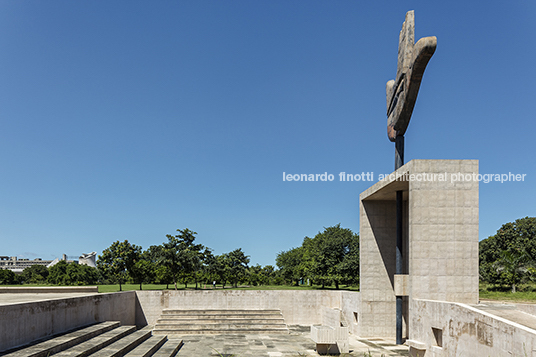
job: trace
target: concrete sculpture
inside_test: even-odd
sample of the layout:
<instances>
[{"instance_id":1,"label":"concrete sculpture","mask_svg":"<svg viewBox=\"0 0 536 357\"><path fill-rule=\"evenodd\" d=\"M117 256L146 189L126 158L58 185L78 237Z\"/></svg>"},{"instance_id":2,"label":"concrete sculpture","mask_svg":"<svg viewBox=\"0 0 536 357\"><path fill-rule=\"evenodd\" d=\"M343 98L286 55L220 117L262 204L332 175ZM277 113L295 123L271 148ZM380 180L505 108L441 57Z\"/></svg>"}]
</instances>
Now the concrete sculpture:
<instances>
[{"instance_id":1,"label":"concrete sculpture","mask_svg":"<svg viewBox=\"0 0 536 357\"><path fill-rule=\"evenodd\" d=\"M434 36L422 38L416 43L414 43L414 33L415 29L414 18L414 11L408 11L400 33L399 41L397 73L395 79L387 82L386 89L387 104L388 128L388 136L391 141L395 142L397 136L403 136L408 126L413 110L424 71L430 59L435 51L438 39Z\"/></svg>"}]
</instances>

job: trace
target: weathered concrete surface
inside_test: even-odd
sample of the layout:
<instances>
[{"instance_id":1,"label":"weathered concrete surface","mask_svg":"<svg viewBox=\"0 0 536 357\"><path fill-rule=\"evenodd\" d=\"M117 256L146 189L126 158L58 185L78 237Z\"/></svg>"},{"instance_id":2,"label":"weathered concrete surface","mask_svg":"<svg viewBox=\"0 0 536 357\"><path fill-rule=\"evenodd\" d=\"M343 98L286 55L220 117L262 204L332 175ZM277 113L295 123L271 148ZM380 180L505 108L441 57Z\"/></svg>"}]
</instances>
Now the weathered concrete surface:
<instances>
[{"instance_id":1,"label":"weathered concrete surface","mask_svg":"<svg viewBox=\"0 0 536 357\"><path fill-rule=\"evenodd\" d=\"M184 345L179 352L178 356L209 356L232 355L242 357L272 357L276 356L287 357L305 356L310 357L319 356L315 349L315 344L310 338L310 326L288 326L291 330L290 335L259 335L255 334L249 335L186 335L181 337L184 341ZM350 334L349 339L349 347L350 353L343 355L347 356L364 357L362 356L385 357L408 356L408 348L404 346L396 346L393 341L380 339L368 340L358 338Z\"/></svg>"},{"instance_id":2,"label":"weathered concrete surface","mask_svg":"<svg viewBox=\"0 0 536 357\"><path fill-rule=\"evenodd\" d=\"M491 313L465 304L427 300L412 300L411 327L411 339L407 342L410 346L410 356L434 356L439 357L456 356L473 357L524 356L533 356L536 351L536 330L527 327L515 322L507 320Z\"/></svg>"},{"instance_id":3,"label":"weathered concrete surface","mask_svg":"<svg viewBox=\"0 0 536 357\"><path fill-rule=\"evenodd\" d=\"M0 293L18 294L22 294L53 293L68 294L69 293L98 293L98 286L86 286L52 287L26 287L22 286L20 287L0 287Z\"/></svg>"},{"instance_id":4,"label":"weathered concrete surface","mask_svg":"<svg viewBox=\"0 0 536 357\"><path fill-rule=\"evenodd\" d=\"M478 174L478 160L412 160L393 173L393 180L379 181L360 195L360 255L361 315L356 334L365 337L394 337L396 333L395 276L396 222L396 191L403 191L404 204L403 231L403 274L407 274L404 291L410 296L404 300L403 319L403 335L411 338L411 299L424 299L459 302L472 304L478 302L478 180L460 180L458 175Z\"/></svg>"},{"instance_id":5,"label":"weathered concrete surface","mask_svg":"<svg viewBox=\"0 0 536 357\"><path fill-rule=\"evenodd\" d=\"M44 301L50 300L70 298L81 297L86 296L97 295L98 293L57 293L26 293L22 294L14 293L6 293L0 294L0 305L17 304L29 302Z\"/></svg>"},{"instance_id":6,"label":"weathered concrete surface","mask_svg":"<svg viewBox=\"0 0 536 357\"><path fill-rule=\"evenodd\" d=\"M41 301L0 305L0 352L33 341L94 323L108 320L119 321L123 324L135 325L135 314L136 294L132 292L121 292L123 293L99 294Z\"/></svg>"},{"instance_id":7,"label":"weathered concrete surface","mask_svg":"<svg viewBox=\"0 0 536 357\"><path fill-rule=\"evenodd\" d=\"M434 53L437 45L437 38L434 36L423 38L416 43L414 34L415 30L414 11L408 11L399 36L398 60L397 69L395 80L388 81L386 87L388 126L388 136L390 140L394 142L397 136L403 136L408 126L417 97L418 92L426 66Z\"/></svg>"},{"instance_id":8,"label":"weathered concrete surface","mask_svg":"<svg viewBox=\"0 0 536 357\"><path fill-rule=\"evenodd\" d=\"M287 290L233 290L171 291L136 291L138 304L137 308L141 313L137 314L137 325L155 324L164 309L174 308L179 309L280 309L287 324L305 325L322 324L322 312L324 307L341 309L345 317L351 322L355 313L358 313L359 292L321 291L309 290L305 291ZM348 326L352 330L356 326L353 324Z\"/></svg>"},{"instance_id":9,"label":"weathered concrete surface","mask_svg":"<svg viewBox=\"0 0 536 357\"><path fill-rule=\"evenodd\" d=\"M536 330L536 316L532 314L526 312L519 308L516 304L496 303L482 303L475 305L470 305L475 308L489 313L490 314L503 318L522 325L529 328Z\"/></svg>"}]
</instances>

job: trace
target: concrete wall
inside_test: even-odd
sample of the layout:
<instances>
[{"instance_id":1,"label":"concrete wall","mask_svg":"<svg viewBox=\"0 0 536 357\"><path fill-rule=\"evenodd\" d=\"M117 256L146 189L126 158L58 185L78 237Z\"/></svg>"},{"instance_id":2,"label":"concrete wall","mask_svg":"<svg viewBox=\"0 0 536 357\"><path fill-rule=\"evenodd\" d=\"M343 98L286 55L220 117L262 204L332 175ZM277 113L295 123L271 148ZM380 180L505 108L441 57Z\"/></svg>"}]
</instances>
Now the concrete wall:
<instances>
[{"instance_id":1,"label":"concrete wall","mask_svg":"<svg viewBox=\"0 0 536 357\"><path fill-rule=\"evenodd\" d=\"M119 321L123 324L130 325L135 324L135 312L136 296L134 292L121 292L123 293L102 294L79 297L14 304L0 305L0 351L2 351L22 345L38 339L60 333L97 322L109 320Z\"/></svg>"},{"instance_id":2,"label":"concrete wall","mask_svg":"<svg viewBox=\"0 0 536 357\"><path fill-rule=\"evenodd\" d=\"M427 357L443 357L452 356L475 357L489 357L510 356L515 357L535 356L536 350L536 331L516 323L494 316L461 303L456 303L426 300L412 300L411 327L412 325L411 338L407 343L410 347L410 356ZM437 339L433 332L441 335L441 342L442 346L438 346Z\"/></svg>"},{"instance_id":3,"label":"concrete wall","mask_svg":"<svg viewBox=\"0 0 536 357\"><path fill-rule=\"evenodd\" d=\"M473 179L472 173L478 174L478 160L412 160L392 174L393 178L378 182L360 195L360 255L361 315L358 335L365 337L383 337L394 338L396 333L396 294L404 296L403 311L403 336L411 338L411 299L425 299L472 303L478 303L478 192L479 182ZM396 219L396 191L403 191L403 275L395 277ZM462 180L460 175L470 174L471 180Z\"/></svg>"},{"instance_id":4,"label":"concrete wall","mask_svg":"<svg viewBox=\"0 0 536 357\"><path fill-rule=\"evenodd\" d=\"M20 287L0 287L0 293L13 294L26 294L59 293L63 294L76 293L98 293L98 286L77 286L55 287L28 287L22 286Z\"/></svg>"},{"instance_id":5,"label":"concrete wall","mask_svg":"<svg viewBox=\"0 0 536 357\"><path fill-rule=\"evenodd\" d=\"M452 181L452 175L478 173L478 160L413 160L408 167L410 173L426 173L427 175L446 174L447 181L409 181L409 225L410 245L409 254L410 294L411 298L458 302L473 304L478 302L479 280L478 264L479 182L475 180L467 181Z\"/></svg>"},{"instance_id":6,"label":"concrete wall","mask_svg":"<svg viewBox=\"0 0 536 357\"><path fill-rule=\"evenodd\" d=\"M323 308L335 308L343 310L343 315L353 319L354 312L358 314L359 292L327 291L321 291L309 290L305 291L287 290L225 290L203 291L166 291L136 291L138 306L137 325L154 324L161 314L162 310L166 308L189 309L280 309L287 324L300 324L307 325L323 323Z\"/></svg>"},{"instance_id":7,"label":"concrete wall","mask_svg":"<svg viewBox=\"0 0 536 357\"><path fill-rule=\"evenodd\" d=\"M359 335L359 321L361 317L361 293L345 291L341 291L341 305L342 317L346 323L349 328L349 330L352 334Z\"/></svg>"}]
</instances>

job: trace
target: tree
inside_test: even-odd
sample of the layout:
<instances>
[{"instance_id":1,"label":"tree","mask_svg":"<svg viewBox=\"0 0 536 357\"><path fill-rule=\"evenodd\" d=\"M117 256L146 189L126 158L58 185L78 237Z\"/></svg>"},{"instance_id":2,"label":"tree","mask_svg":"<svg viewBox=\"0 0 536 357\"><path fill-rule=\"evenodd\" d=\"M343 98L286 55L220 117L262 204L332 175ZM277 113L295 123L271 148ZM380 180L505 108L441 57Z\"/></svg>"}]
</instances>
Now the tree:
<instances>
[{"instance_id":1,"label":"tree","mask_svg":"<svg viewBox=\"0 0 536 357\"><path fill-rule=\"evenodd\" d=\"M131 269L130 275L134 282L140 285L140 290L142 290L142 283L148 283L153 281L156 274L155 269L155 264L148 260L140 259L135 263Z\"/></svg>"},{"instance_id":2,"label":"tree","mask_svg":"<svg viewBox=\"0 0 536 357\"><path fill-rule=\"evenodd\" d=\"M151 245L147 250L142 253L142 257L141 259L149 262L153 265L154 269L154 274L151 278L156 282L161 284L165 284L168 286L165 288L169 288L169 283L173 282L171 273L168 266L161 264L164 257L164 245Z\"/></svg>"},{"instance_id":3,"label":"tree","mask_svg":"<svg viewBox=\"0 0 536 357\"><path fill-rule=\"evenodd\" d=\"M98 257L97 266L103 273L105 275L114 279L119 283L120 291L122 291L122 284L126 279L127 272L131 275L133 267L138 259L140 258L141 251L141 247L130 243L126 240L122 242L116 240L110 247L105 249Z\"/></svg>"},{"instance_id":4,"label":"tree","mask_svg":"<svg viewBox=\"0 0 536 357\"><path fill-rule=\"evenodd\" d=\"M24 283L28 283L32 284L39 283L45 283L49 273L47 267L43 265L35 265L31 266L24 269L21 275Z\"/></svg>"},{"instance_id":5,"label":"tree","mask_svg":"<svg viewBox=\"0 0 536 357\"><path fill-rule=\"evenodd\" d=\"M293 283L297 286L299 285L299 281L303 278L303 265L302 265L304 253L304 248L302 245L301 247L293 248L287 251L283 251L279 253L276 258L276 265L278 266L281 275L284 280L288 282Z\"/></svg>"},{"instance_id":6,"label":"tree","mask_svg":"<svg viewBox=\"0 0 536 357\"><path fill-rule=\"evenodd\" d=\"M58 263L49 268L49 274L47 280L50 284L64 285L88 285L97 283L99 279L99 274L98 269L84 265L80 265L74 262L68 263L65 261L59 261Z\"/></svg>"},{"instance_id":7,"label":"tree","mask_svg":"<svg viewBox=\"0 0 536 357\"><path fill-rule=\"evenodd\" d=\"M323 289L326 283L335 283L336 289L339 289L339 284L345 282L354 282L358 279L359 269L359 236L346 228L341 228L338 224L332 227L325 228L324 232L318 233L311 241L304 240L307 260L311 261L309 269L313 279L321 281Z\"/></svg>"},{"instance_id":8,"label":"tree","mask_svg":"<svg viewBox=\"0 0 536 357\"><path fill-rule=\"evenodd\" d=\"M0 267L0 285L9 285L16 284L17 280L16 276L14 272L8 269L1 269Z\"/></svg>"},{"instance_id":9,"label":"tree","mask_svg":"<svg viewBox=\"0 0 536 357\"><path fill-rule=\"evenodd\" d=\"M261 273L262 285L270 285L274 284L275 274L275 270L274 266L270 265L267 265L262 268Z\"/></svg>"},{"instance_id":10,"label":"tree","mask_svg":"<svg viewBox=\"0 0 536 357\"><path fill-rule=\"evenodd\" d=\"M512 282L517 279L520 281L526 278L527 274L527 268L533 265L536 258L536 217L526 217L502 225L495 235L483 240L479 243L479 266L480 276L482 280L488 283L499 285L507 285L512 286ZM506 266L512 266L517 259L525 260L523 264L526 267L518 271L516 274L512 274L512 269L509 274ZM514 281L514 285L518 283Z\"/></svg>"},{"instance_id":11,"label":"tree","mask_svg":"<svg viewBox=\"0 0 536 357\"><path fill-rule=\"evenodd\" d=\"M199 266L199 262L202 258L202 253L200 252L204 249L204 245L194 243L196 233L187 228L183 230L178 229L179 234L174 236L167 234L168 242L164 243L160 263L167 267L170 273L176 290L177 290L177 281L179 277L182 277L186 287L187 285L188 279L192 278L194 272Z\"/></svg>"},{"instance_id":12,"label":"tree","mask_svg":"<svg viewBox=\"0 0 536 357\"><path fill-rule=\"evenodd\" d=\"M262 285L263 281L262 276L262 268L260 264L256 264L255 266L251 266L249 267L247 272L249 283L249 285L254 286Z\"/></svg>"},{"instance_id":13,"label":"tree","mask_svg":"<svg viewBox=\"0 0 536 357\"><path fill-rule=\"evenodd\" d=\"M238 286L238 282L245 279L249 261L249 257L244 254L240 247L226 254L224 261L229 273L229 277L233 283L235 288Z\"/></svg>"},{"instance_id":14,"label":"tree","mask_svg":"<svg viewBox=\"0 0 536 357\"><path fill-rule=\"evenodd\" d=\"M219 278L219 280L222 284L222 288L224 289L227 282L231 281L231 272L230 267L227 263L228 259L227 254L222 254L217 256L216 255L216 260L215 264L217 275Z\"/></svg>"},{"instance_id":15,"label":"tree","mask_svg":"<svg viewBox=\"0 0 536 357\"><path fill-rule=\"evenodd\" d=\"M514 249L510 250L503 250L500 255L499 259L494 264L498 272L502 272L504 280L508 282L511 287L512 294L516 292L516 285L522 282L527 272L528 265L530 264L530 257L526 251L522 249Z\"/></svg>"}]
</instances>

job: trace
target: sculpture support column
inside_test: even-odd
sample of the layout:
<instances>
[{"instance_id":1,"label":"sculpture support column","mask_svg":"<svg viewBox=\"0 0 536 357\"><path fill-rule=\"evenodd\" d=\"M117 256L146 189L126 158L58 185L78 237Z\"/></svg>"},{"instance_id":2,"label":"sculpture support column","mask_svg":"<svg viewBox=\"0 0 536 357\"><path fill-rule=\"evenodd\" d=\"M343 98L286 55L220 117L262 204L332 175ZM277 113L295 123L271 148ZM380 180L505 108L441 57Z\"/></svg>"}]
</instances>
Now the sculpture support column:
<instances>
[{"instance_id":1,"label":"sculpture support column","mask_svg":"<svg viewBox=\"0 0 536 357\"><path fill-rule=\"evenodd\" d=\"M437 38L433 36L422 38L415 44L414 11L408 11L399 36L399 44L397 70L395 79L389 80L386 85L387 127L388 140L395 143L395 170L399 169L404 163L404 135L407 129L414 107L424 71L437 46ZM402 274L403 268L402 245L403 191L396 191L397 214L396 221L397 234L396 261L396 274ZM403 296L396 296L396 344L402 344L402 320Z\"/></svg>"},{"instance_id":2,"label":"sculpture support column","mask_svg":"<svg viewBox=\"0 0 536 357\"><path fill-rule=\"evenodd\" d=\"M397 191L396 194L396 261L395 274L399 275L403 273L403 258L402 254L403 248L403 191ZM396 296L396 344L402 344L403 342L402 338L403 314L403 296ZM404 163L404 135L396 136L395 145L395 170L399 169Z\"/></svg>"}]
</instances>

